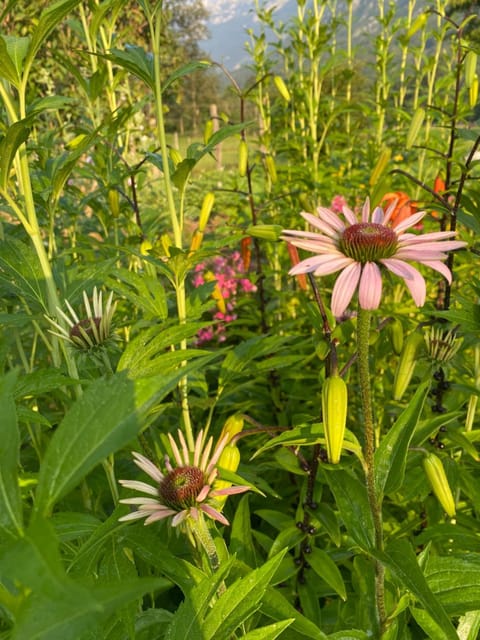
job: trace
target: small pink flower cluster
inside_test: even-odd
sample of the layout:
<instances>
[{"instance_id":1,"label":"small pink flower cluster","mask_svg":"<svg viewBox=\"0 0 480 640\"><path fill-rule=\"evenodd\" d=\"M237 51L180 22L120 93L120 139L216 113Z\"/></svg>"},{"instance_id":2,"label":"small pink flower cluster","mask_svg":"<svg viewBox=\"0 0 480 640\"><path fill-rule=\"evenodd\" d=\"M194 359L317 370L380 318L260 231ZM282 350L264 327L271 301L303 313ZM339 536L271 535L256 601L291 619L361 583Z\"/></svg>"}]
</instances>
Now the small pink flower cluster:
<instances>
[{"instance_id":1,"label":"small pink flower cluster","mask_svg":"<svg viewBox=\"0 0 480 640\"><path fill-rule=\"evenodd\" d=\"M347 202L345 197L341 195L335 195L332 200L331 202L330 209L336 213L342 213L344 205L345 206L347 206Z\"/></svg>"},{"instance_id":2,"label":"small pink flower cluster","mask_svg":"<svg viewBox=\"0 0 480 640\"><path fill-rule=\"evenodd\" d=\"M254 292L258 289L245 275L245 267L240 252L235 251L227 257L219 256L210 261L200 263L196 265L193 280L193 284L196 288L209 282L216 281L216 290L212 296L218 302L212 316L218 322L214 325L202 329L197 333L198 345L215 340L221 342L226 341L226 325L237 318L237 314L234 312L239 294Z\"/></svg>"}]
</instances>

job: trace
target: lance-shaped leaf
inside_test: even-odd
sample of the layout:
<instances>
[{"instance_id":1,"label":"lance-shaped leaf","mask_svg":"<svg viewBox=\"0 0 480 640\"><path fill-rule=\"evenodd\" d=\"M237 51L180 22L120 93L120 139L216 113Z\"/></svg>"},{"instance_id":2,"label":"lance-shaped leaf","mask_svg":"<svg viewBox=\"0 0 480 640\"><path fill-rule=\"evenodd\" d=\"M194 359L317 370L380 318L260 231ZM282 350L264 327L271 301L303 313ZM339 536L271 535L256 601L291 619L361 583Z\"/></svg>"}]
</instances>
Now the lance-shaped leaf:
<instances>
[{"instance_id":1,"label":"lance-shaped leaf","mask_svg":"<svg viewBox=\"0 0 480 640\"><path fill-rule=\"evenodd\" d=\"M9 538L15 538L22 534L22 508L18 480L19 444L19 435L15 404L13 398L13 391L16 375L12 373L0 379L0 404L1 426L0 451L0 533Z\"/></svg>"},{"instance_id":2,"label":"lance-shaped leaf","mask_svg":"<svg viewBox=\"0 0 480 640\"><path fill-rule=\"evenodd\" d=\"M386 435L382 437L380 444L375 453L375 482L377 494L390 493L399 489L403 482L409 446L423 408L424 403L428 393L429 383L423 383L417 389L413 397L406 408L397 419Z\"/></svg>"},{"instance_id":3,"label":"lance-shaped leaf","mask_svg":"<svg viewBox=\"0 0 480 640\"><path fill-rule=\"evenodd\" d=\"M25 119L14 123L8 127L5 135L0 142L0 188L6 191L10 170L16 154L20 145L26 141L30 132L29 120Z\"/></svg>"}]
</instances>

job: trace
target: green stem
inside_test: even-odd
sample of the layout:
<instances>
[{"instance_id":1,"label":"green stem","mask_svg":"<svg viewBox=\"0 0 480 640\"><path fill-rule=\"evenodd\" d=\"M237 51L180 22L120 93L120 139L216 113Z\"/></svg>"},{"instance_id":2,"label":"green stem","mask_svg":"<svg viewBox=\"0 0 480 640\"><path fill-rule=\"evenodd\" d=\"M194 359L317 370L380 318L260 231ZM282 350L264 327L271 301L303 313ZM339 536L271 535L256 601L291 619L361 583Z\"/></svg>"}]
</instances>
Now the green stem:
<instances>
[{"instance_id":1,"label":"green stem","mask_svg":"<svg viewBox=\"0 0 480 640\"><path fill-rule=\"evenodd\" d=\"M371 318L371 312L363 309L359 308L357 323L357 342L359 378L364 425L364 451L366 483L369 504L374 524L376 550L381 552L384 548L381 500L377 494L375 486L374 469L375 437L375 429L373 417L369 365L369 338ZM385 627L386 620L385 601L384 567L380 561L375 560L375 590L378 621L381 635Z\"/></svg>"}]
</instances>

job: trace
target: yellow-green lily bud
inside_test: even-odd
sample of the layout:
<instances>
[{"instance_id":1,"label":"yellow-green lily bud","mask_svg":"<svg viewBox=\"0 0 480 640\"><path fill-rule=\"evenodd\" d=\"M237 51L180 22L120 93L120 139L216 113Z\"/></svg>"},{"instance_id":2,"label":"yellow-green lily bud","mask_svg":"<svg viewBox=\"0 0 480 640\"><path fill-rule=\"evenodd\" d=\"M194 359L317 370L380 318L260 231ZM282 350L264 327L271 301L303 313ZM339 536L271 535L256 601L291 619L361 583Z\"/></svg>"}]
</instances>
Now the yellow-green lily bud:
<instances>
[{"instance_id":1,"label":"yellow-green lily bud","mask_svg":"<svg viewBox=\"0 0 480 640\"><path fill-rule=\"evenodd\" d=\"M417 358L418 348L423 342L423 336L414 330L406 339L402 350L394 377L393 390L393 396L396 401L401 400L410 382L413 375Z\"/></svg>"},{"instance_id":2,"label":"yellow-green lily bud","mask_svg":"<svg viewBox=\"0 0 480 640\"><path fill-rule=\"evenodd\" d=\"M108 201L110 210L113 217L116 218L120 215L120 207L119 192L113 188L108 189Z\"/></svg>"},{"instance_id":3,"label":"yellow-green lily bud","mask_svg":"<svg viewBox=\"0 0 480 640\"><path fill-rule=\"evenodd\" d=\"M238 172L241 177L243 177L246 175L248 166L248 147L246 141L242 138L240 141L239 149L238 164Z\"/></svg>"},{"instance_id":4,"label":"yellow-green lily bud","mask_svg":"<svg viewBox=\"0 0 480 640\"><path fill-rule=\"evenodd\" d=\"M265 156L265 164L267 171L272 183L274 184L276 183L278 178L276 168L275 162L274 158L270 155Z\"/></svg>"},{"instance_id":5,"label":"yellow-green lily bud","mask_svg":"<svg viewBox=\"0 0 480 640\"><path fill-rule=\"evenodd\" d=\"M213 119L208 119L205 124L203 137L205 145L206 144L207 144L209 140L213 133Z\"/></svg>"},{"instance_id":6,"label":"yellow-green lily bud","mask_svg":"<svg viewBox=\"0 0 480 640\"><path fill-rule=\"evenodd\" d=\"M204 231L209 219L210 214L212 210L215 199L215 194L212 192L207 192L203 200L199 218L198 228L200 232Z\"/></svg>"},{"instance_id":7,"label":"yellow-green lily bud","mask_svg":"<svg viewBox=\"0 0 480 640\"><path fill-rule=\"evenodd\" d=\"M416 139L423 124L425 117L425 110L419 106L415 112L412 119L408 133L407 132L406 148L409 149L412 147Z\"/></svg>"},{"instance_id":8,"label":"yellow-green lily bud","mask_svg":"<svg viewBox=\"0 0 480 640\"><path fill-rule=\"evenodd\" d=\"M391 158L392 152L391 148L384 146L380 154L376 164L371 174L369 181L370 186L375 186L389 164Z\"/></svg>"},{"instance_id":9,"label":"yellow-green lily bud","mask_svg":"<svg viewBox=\"0 0 480 640\"><path fill-rule=\"evenodd\" d=\"M275 241L279 239L283 229L282 225L268 224L260 225L251 225L246 229L246 233L250 236L266 240Z\"/></svg>"},{"instance_id":10,"label":"yellow-green lily bud","mask_svg":"<svg viewBox=\"0 0 480 640\"><path fill-rule=\"evenodd\" d=\"M348 392L346 383L339 375L333 375L325 380L322 389L322 411L324 431L329 462L335 464L339 462L343 444L346 423L348 400Z\"/></svg>"},{"instance_id":11,"label":"yellow-green lily bud","mask_svg":"<svg viewBox=\"0 0 480 640\"><path fill-rule=\"evenodd\" d=\"M401 354L403 347L404 337L403 324L398 318L394 318L393 321L388 324L388 328L391 344L394 351L397 355Z\"/></svg>"},{"instance_id":12,"label":"yellow-green lily bud","mask_svg":"<svg viewBox=\"0 0 480 640\"><path fill-rule=\"evenodd\" d=\"M424 469L434 494L449 517L453 517L456 511L455 507L455 503L441 459L432 453L428 453L423 460Z\"/></svg>"},{"instance_id":13,"label":"yellow-green lily bud","mask_svg":"<svg viewBox=\"0 0 480 640\"><path fill-rule=\"evenodd\" d=\"M283 97L285 101L289 102L291 100L291 96L289 91L282 77L277 75L275 76L274 77L274 82L277 89L282 97Z\"/></svg>"},{"instance_id":14,"label":"yellow-green lily bud","mask_svg":"<svg viewBox=\"0 0 480 640\"><path fill-rule=\"evenodd\" d=\"M169 147L169 154L172 161L176 168L178 164L182 162L182 157L180 153L177 149L173 147Z\"/></svg>"},{"instance_id":15,"label":"yellow-green lily bud","mask_svg":"<svg viewBox=\"0 0 480 640\"><path fill-rule=\"evenodd\" d=\"M220 441L227 435L229 436L228 443L239 433L243 430L244 420L241 414L236 413L230 416L225 422L219 437Z\"/></svg>"},{"instance_id":16,"label":"yellow-green lily bud","mask_svg":"<svg viewBox=\"0 0 480 640\"><path fill-rule=\"evenodd\" d=\"M469 104L472 109L477 104L478 98L479 83L479 79L477 74L476 73L473 79L469 89Z\"/></svg>"},{"instance_id":17,"label":"yellow-green lily bud","mask_svg":"<svg viewBox=\"0 0 480 640\"><path fill-rule=\"evenodd\" d=\"M477 54L471 49L466 55L464 64L465 72L465 87L470 88L473 82L476 75L477 58Z\"/></svg>"}]
</instances>

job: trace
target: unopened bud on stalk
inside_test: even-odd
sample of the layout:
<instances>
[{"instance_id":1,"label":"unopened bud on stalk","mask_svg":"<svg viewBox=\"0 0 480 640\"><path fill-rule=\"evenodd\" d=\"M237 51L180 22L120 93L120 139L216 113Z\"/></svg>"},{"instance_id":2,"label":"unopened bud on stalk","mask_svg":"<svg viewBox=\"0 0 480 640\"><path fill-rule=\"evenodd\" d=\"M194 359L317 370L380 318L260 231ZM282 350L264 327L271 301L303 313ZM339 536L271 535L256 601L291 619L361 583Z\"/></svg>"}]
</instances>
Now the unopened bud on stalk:
<instances>
[{"instance_id":1,"label":"unopened bud on stalk","mask_svg":"<svg viewBox=\"0 0 480 640\"><path fill-rule=\"evenodd\" d=\"M475 107L477 103L478 99L479 81L478 75L476 73L473 79L469 89L469 104L471 108Z\"/></svg>"},{"instance_id":2,"label":"unopened bud on stalk","mask_svg":"<svg viewBox=\"0 0 480 640\"><path fill-rule=\"evenodd\" d=\"M392 152L389 147L383 147L376 164L369 179L369 183L372 187L378 183L381 176L384 172L388 165L390 161Z\"/></svg>"},{"instance_id":3,"label":"unopened bud on stalk","mask_svg":"<svg viewBox=\"0 0 480 640\"><path fill-rule=\"evenodd\" d=\"M475 416L476 408L478 400L478 396L474 394L471 394L469 400L466 419L465 424L465 431L468 432L472 431Z\"/></svg>"},{"instance_id":4,"label":"unopened bud on stalk","mask_svg":"<svg viewBox=\"0 0 480 640\"><path fill-rule=\"evenodd\" d=\"M215 199L215 196L213 192L208 192L204 197L200 213L198 227L199 231L203 232L208 222L210 214L212 210Z\"/></svg>"},{"instance_id":5,"label":"unopened bud on stalk","mask_svg":"<svg viewBox=\"0 0 480 640\"><path fill-rule=\"evenodd\" d=\"M246 229L246 233L250 236L266 240L275 241L279 239L283 229L280 225L270 224L262 224L258 225L254 225L250 226Z\"/></svg>"},{"instance_id":6,"label":"unopened bud on stalk","mask_svg":"<svg viewBox=\"0 0 480 640\"><path fill-rule=\"evenodd\" d=\"M239 149L238 164L238 172L241 177L243 177L246 175L248 166L248 147L246 141L242 138L240 141Z\"/></svg>"},{"instance_id":7,"label":"unopened bud on stalk","mask_svg":"<svg viewBox=\"0 0 480 640\"><path fill-rule=\"evenodd\" d=\"M412 378L417 358L418 348L423 342L423 336L414 330L406 339L402 350L394 377L393 390L393 396L395 400L399 401L403 396Z\"/></svg>"},{"instance_id":8,"label":"unopened bud on stalk","mask_svg":"<svg viewBox=\"0 0 480 640\"><path fill-rule=\"evenodd\" d=\"M476 75L477 55L472 49L466 54L464 63L465 75L465 85L469 89L474 81Z\"/></svg>"},{"instance_id":9,"label":"unopened bud on stalk","mask_svg":"<svg viewBox=\"0 0 480 640\"><path fill-rule=\"evenodd\" d=\"M326 443L328 459L330 463L335 464L339 462L341 454L344 437L346 423L348 400L348 395L347 386L344 380L338 375L333 375L325 380L322 389L322 412L324 431Z\"/></svg>"},{"instance_id":10,"label":"unopened bud on stalk","mask_svg":"<svg viewBox=\"0 0 480 640\"><path fill-rule=\"evenodd\" d=\"M404 338L403 324L398 318L394 318L388 325L388 328L391 344L394 351L397 355L401 354L403 346Z\"/></svg>"},{"instance_id":11,"label":"unopened bud on stalk","mask_svg":"<svg viewBox=\"0 0 480 640\"><path fill-rule=\"evenodd\" d=\"M277 181L278 176L277 175L276 167L274 158L270 155L265 156L265 164L267 171L272 183L275 184Z\"/></svg>"},{"instance_id":12,"label":"unopened bud on stalk","mask_svg":"<svg viewBox=\"0 0 480 640\"><path fill-rule=\"evenodd\" d=\"M243 428L244 422L243 418L238 414L234 414L227 419L218 440L222 440L227 434L229 437L229 442L225 447L222 452L217 463L220 468L227 471L236 472L240 462L240 452L234 441L232 444L233 437L241 432ZM216 480L213 485L213 490L218 490L230 487L232 483L225 480ZM225 503L227 496L218 496L215 503L221 508Z\"/></svg>"},{"instance_id":13,"label":"unopened bud on stalk","mask_svg":"<svg viewBox=\"0 0 480 640\"><path fill-rule=\"evenodd\" d=\"M282 77L280 76L274 76L274 82L277 89L282 97L288 102L291 100L291 96L289 91Z\"/></svg>"},{"instance_id":14,"label":"unopened bud on stalk","mask_svg":"<svg viewBox=\"0 0 480 640\"><path fill-rule=\"evenodd\" d=\"M120 209L119 192L113 188L108 189L108 202L111 214L114 218L118 217L120 213Z\"/></svg>"},{"instance_id":15,"label":"unopened bud on stalk","mask_svg":"<svg viewBox=\"0 0 480 640\"><path fill-rule=\"evenodd\" d=\"M453 517L456 511L455 507L455 503L441 459L432 453L428 453L423 460L424 469L434 494L449 517Z\"/></svg>"},{"instance_id":16,"label":"unopened bud on stalk","mask_svg":"<svg viewBox=\"0 0 480 640\"><path fill-rule=\"evenodd\" d=\"M209 140L213 133L213 120L209 119L205 124L203 138L204 140L204 144L207 144Z\"/></svg>"},{"instance_id":17,"label":"unopened bud on stalk","mask_svg":"<svg viewBox=\"0 0 480 640\"><path fill-rule=\"evenodd\" d=\"M409 149L413 146L417 138L424 121L425 117L425 110L419 106L415 112L413 116L407 136L406 144L406 148Z\"/></svg>"},{"instance_id":18,"label":"unopened bud on stalk","mask_svg":"<svg viewBox=\"0 0 480 640\"><path fill-rule=\"evenodd\" d=\"M182 162L182 157L180 153L177 149L173 147L169 147L169 154L172 161L176 168L178 164Z\"/></svg>"}]
</instances>

